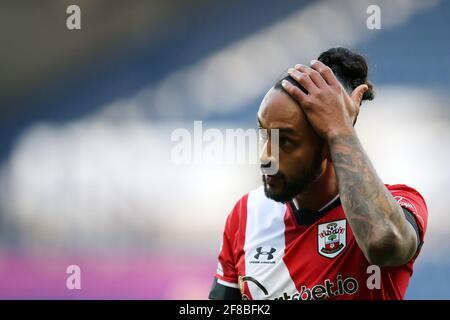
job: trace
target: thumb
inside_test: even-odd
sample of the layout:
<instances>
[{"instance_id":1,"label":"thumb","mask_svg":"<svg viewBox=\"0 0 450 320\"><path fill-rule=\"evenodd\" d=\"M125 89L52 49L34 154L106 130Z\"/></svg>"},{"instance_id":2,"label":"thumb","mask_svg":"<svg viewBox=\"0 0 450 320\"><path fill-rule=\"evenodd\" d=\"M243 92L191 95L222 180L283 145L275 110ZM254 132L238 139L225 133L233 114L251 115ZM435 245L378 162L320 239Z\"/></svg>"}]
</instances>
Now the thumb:
<instances>
[{"instance_id":1,"label":"thumb","mask_svg":"<svg viewBox=\"0 0 450 320\"><path fill-rule=\"evenodd\" d=\"M365 84L361 84L363 85L360 85L354 89L351 95L351 97L353 101L356 106L360 106L361 104L362 98L364 94L368 89L368 86Z\"/></svg>"}]
</instances>

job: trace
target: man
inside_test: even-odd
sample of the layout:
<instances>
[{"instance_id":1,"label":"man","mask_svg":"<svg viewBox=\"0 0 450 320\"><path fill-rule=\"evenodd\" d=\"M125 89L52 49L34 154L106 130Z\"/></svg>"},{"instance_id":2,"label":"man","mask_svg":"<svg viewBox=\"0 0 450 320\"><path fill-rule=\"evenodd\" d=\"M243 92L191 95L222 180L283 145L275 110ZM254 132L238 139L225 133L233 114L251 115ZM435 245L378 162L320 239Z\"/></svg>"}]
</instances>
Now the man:
<instances>
[{"instance_id":1,"label":"man","mask_svg":"<svg viewBox=\"0 0 450 320\"><path fill-rule=\"evenodd\" d=\"M427 223L427 208L424 200L418 192L405 185L383 185L366 154L353 127L362 101L373 99L372 85L367 80L367 64L363 57L344 48L332 48L322 54L308 66L298 65L288 71L288 76L271 88L264 98L258 112L258 121L261 128L268 130L262 160L263 186L242 197L229 215L225 227L217 271L209 299L403 299L413 269L413 265L422 245ZM272 138L271 129L279 129L279 142ZM275 163L279 169L276 175L266 169ZM278 158L271 151L278 147Z\"/></svg>"}]
</instances>

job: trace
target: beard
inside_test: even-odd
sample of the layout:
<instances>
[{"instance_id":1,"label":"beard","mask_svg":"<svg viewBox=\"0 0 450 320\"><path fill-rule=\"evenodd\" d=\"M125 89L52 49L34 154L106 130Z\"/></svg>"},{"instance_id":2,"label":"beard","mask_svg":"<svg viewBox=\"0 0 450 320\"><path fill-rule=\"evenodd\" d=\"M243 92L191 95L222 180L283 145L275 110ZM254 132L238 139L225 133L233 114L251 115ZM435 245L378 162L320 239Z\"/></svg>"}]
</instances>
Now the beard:
<instances>
[{"instance_id":1,"label":"beard","mask_svg":"<svg viewBox=\"0 0 450 320\"><path fill-rule=\"evenodd\" d=\"M285 203L291 200L296 196L307 191L314 182L318 179L322 172L321 167L321 157L317 157L308 168L302 171L298 178L292 181L287 178L281 171L274 175L278 185L277 188L273 188L268 185L265 174L262 176L264 187L265 196L275 201Z\"/></svg>"}]
</instances>

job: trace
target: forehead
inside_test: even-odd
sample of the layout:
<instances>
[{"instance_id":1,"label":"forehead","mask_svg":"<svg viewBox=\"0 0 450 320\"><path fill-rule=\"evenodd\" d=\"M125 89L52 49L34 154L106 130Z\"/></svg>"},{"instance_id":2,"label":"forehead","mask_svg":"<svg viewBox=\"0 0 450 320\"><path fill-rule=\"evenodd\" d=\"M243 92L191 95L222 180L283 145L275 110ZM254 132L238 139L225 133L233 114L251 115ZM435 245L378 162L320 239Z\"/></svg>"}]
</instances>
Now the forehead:
<instances>
[{"instance_id":1,"label":"forehead","mask_svg":"<svg viewBox=\"0 0 450 320\"><path fill-rule=\"evenodd\" d=\"M298 130L307 130L308 124L304 114L299 105L286 93L280 90L272 88L268 92L263 99L263 100L258 111L258 118L262 126L267 129L282 128L290 128Z\"/></svg>"}]
</instances>

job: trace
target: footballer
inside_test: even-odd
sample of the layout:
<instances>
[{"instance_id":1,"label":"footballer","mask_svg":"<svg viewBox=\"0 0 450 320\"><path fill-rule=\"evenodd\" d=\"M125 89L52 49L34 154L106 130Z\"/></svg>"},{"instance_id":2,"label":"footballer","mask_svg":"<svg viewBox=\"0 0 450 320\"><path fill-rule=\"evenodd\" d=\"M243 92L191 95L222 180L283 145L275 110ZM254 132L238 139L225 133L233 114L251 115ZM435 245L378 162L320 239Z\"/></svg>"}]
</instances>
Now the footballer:
<instances>
[{"instance_id":1,"label":"footballer","mask_svg":"<svg viewBox=\"0 0 450 320\"><path fill-rule=\"evenodd\" d=\"M274 85L266 94L257 113L258 125L267 132L261 158L262 186L243 196L236 204L226 220L217 271L209 295L210 299L280 299L303 300L341 299L403 299L413 270L413 265L423 243L427 225L427 208L423 198L414 188L401 184L388 185L382 182L366 154L354 128L362 101L374 99L373 85L368 81L368 67L364 57L345 48L339 47L327 50L308 65L298 65L288 70L288 75ZM377 287L367 286L368 270L379 271L380 281ZM278 141L272 138L271 129L278 129ZM269 170L275 164L279 170L275 173ZM278 147L277 156L271 151Z\"/></svg>"}]
</instances>

